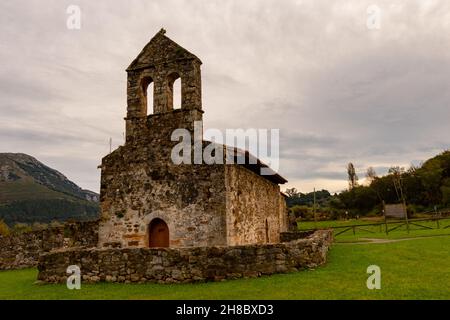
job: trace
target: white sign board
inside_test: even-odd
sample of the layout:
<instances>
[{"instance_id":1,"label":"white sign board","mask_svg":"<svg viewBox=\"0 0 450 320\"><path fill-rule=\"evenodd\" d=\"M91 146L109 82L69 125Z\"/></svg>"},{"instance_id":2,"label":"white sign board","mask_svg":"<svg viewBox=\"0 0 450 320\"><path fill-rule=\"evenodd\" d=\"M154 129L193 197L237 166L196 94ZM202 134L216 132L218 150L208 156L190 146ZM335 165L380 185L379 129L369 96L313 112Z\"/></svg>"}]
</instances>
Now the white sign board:
<instances>
[{"instance_id":1,"label":"white sign board","mask_svg":"<svg viewBox=\"0 0 450 320\"><path fill-rule=\"evenodd\" d=\"M401 218L405 218L406 214L406 212L405 208L403 204L390 204L385 206L385 215L386 217Z\"/></svg>"}]
</instances>

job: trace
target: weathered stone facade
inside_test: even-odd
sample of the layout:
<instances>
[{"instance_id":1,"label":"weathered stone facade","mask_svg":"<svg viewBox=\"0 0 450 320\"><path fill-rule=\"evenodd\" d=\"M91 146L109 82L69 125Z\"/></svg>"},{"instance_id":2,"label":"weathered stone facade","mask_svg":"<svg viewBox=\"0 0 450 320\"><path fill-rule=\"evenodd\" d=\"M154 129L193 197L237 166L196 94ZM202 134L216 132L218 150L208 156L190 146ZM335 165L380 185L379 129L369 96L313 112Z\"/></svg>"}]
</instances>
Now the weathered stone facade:
<instances>
[{"instance_id":1,"label":"weathered stone facade","mask_svg":"<svg viewBox=\"0 0 450 320\"><path fill-rule=\"evenodd\" d=\"M278 184L287 181L278 175L262 176L250 166L234 164L174 164L171 158L172 148L180 142L171 140L172 133L177 129L187 129L193 142L200 137L201 148L209 144L202 140L202 129L195 130L194 124L202 121L201 81L200 60L165 36L162 29L144 48L127 70L128 75L126 131L126 144L102 159L101 168L101 194L100 198L102 215L99 233L99 248L109 248L148 247L157 242L169 247L216 246L279 242L279 233L287 229L285 202ZM173 82L181 78L181 109L173 109ZM153 114L147 115L147 88L150 83L154 83L153 102ZM154 239L160 231L162 239ZM196 146L192 146L192 161Z\"/></svg>"},{"instance_id":2,"label":"weathered stone facade","mask_svg":"<svg viewBox=\"0 0 450 320\"><path fill-rule=\"evenodd\" d=\"M228 245L238 245L254 243L276 243L280 241L280 232L286 230L287 225L287 217L284 197L280 193L279 186L263 177L258 175L242 166L236 165L226 165L226 173L225 178L227 197L226 196L227 224L227 233Z\"/></svg>"},{"instance_id":3,"label":"weathered stone facade","mask_svg":"<svg viewBox=\"0 0 450 320\"><path fill-rule=\"evenodd\" d=\"M91 222L82 222L68 223L61 227L47 229L38 231L26 232L18 235L0 236L0 270L27 268L37 266L39 255L45 252L57 249L73 247L95 247L98 242L98 220Z\"/></svg>"},{"instance_id":4,"label":"weathered stone facade","mask_svg":"<svg viewBox=\"0 0 450 320\"><path fill-rule=\"evenodd\" d=\"M40 258L38 280L46 282L65 282L67 278L66 269L68 265L76 265L80 266L83 282L96 282L100 281L117 282L139 282L182 283L200 281L217 281L247 277L254 277L279 273L291 272L306 268L314 268L325 263L328 249L332 241L332 230L327 230L317 231L306 238L284 243L235 246L194 247L178 248L139 248L105 249L94 248L82 250L76 249L66 249L44 254Z\"/></svg>"}]
</instances>

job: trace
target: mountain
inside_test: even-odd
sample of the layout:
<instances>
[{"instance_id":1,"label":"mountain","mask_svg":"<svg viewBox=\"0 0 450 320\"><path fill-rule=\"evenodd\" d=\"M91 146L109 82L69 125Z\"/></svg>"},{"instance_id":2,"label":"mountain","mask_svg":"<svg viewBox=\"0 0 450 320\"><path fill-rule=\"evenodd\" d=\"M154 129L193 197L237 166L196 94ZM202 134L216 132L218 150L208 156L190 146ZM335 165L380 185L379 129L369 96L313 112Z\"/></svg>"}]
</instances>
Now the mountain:
<instances>
[{"instance_id":1,"label":"mountain","mask_svg":"<svg viewBox=\"0 0 450 320\"><path fill-rule=\"evenodd\" d=\"M18 153L0 153L0 218L8 224L12 224L20 222L27 223L39 222L46 223L54 220L63 221L70 219L82 220L98 218L99 208L99 195L94 192L82 189L59 172L45 165L29 155Z\"/></svg>"}]
</instances>

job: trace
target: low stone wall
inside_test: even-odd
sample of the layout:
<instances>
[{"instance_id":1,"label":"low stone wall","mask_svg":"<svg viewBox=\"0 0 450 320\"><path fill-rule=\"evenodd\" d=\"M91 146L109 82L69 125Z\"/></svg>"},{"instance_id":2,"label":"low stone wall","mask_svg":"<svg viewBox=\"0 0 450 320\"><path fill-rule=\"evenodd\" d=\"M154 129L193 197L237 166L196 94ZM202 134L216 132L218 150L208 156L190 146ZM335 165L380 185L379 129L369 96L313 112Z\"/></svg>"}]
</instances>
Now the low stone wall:
<instances>
[{"instance_id":1,"label":"low stone wall","mask_svg":"<svg viewBox=\"0 0 450 320\"><path fill-rule=\"evenodd\" d=\"M75 248L59 250L55 252L47 253L40 256L38 267L38 280L51 283L65 282L68 276L65 271L70 264L80 266L83 282L97 282L101 281L116 282L147 282L172 283L202 281L220 281L226 279L232 279L296 271L305 268L313 268L325 263L328 249L332 241L332 232L328 230L321 230L314 233L307 238L284 243L235 246L196 247L188 248L145 248L101 249L95 248L80 250Z\"/></svg>"},{"instance_id":2,"label":"low stone wall","mask_svg":"<svg viewBox=\"0 0 450 320\"><path fill-rule=\"evenodd\" d=\"M291 231L289 232L284 232L280 233L280 241L283 242L287 242L296 240L306 238L313 234L315 232L313 231Z\"/></svg>"},{"instance_id":3,"label":"low stone wall","mask_svg":"<svg viewBox=\"0 0 450 320\"><path fill-rule=\"evenodd\" d=\"M28 232L16 235L0 236L0 270L17 269L37 266L39 255L45 252L61 248L80 247L92 247L97 245L98 239L98 221L91 221L89 222L80 222L68 223L61 227L53 228L37 231Z\"/></svg>"}]
</instances>

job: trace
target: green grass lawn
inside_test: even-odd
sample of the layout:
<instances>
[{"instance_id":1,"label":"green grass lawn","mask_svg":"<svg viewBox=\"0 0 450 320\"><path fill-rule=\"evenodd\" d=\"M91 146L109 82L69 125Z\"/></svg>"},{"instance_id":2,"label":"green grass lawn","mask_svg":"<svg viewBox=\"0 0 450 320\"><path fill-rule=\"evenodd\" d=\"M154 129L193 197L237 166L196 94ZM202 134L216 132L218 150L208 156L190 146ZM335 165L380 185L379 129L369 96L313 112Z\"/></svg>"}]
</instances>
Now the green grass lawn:
<instances>
[{"instance_id":1,"label":"green grass lawn","mask_svg":"<svg viewBox=\"0 0 450 320\"><path fill-rule=\"evenodd\" d=\"M281 274L252 279L244 279L213 283L165 285L151 284L116 284L106 283L87 285L82 284L81 290L68 290L65 285L35 285L37 270L31 269L0 272L0 299L450 299L450 235L431 238L422 238L382 244L334 244L330 250L328 263L320 268L288 274ZM381 268L381 290L369 290L366 286L367 275L366 270L368 266L375 264Z\"/></svg>"}]
</instances>

